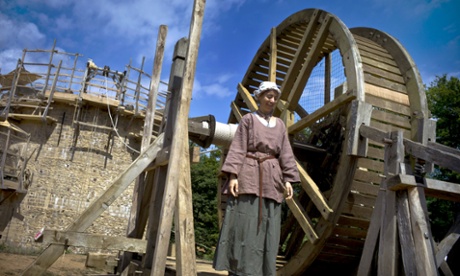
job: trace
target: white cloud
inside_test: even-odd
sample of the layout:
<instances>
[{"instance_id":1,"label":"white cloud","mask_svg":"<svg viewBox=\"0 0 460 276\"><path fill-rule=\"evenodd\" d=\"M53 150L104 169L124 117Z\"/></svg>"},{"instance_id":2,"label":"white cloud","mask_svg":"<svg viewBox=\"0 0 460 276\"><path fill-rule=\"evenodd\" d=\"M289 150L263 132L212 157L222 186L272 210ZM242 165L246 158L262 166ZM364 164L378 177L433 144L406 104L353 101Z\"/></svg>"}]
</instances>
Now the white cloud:
<instances>
[{"instance_id":1,"label":"white cloud","mask_svg":"<svg viewBox=\"0 0 460 276\"><path fill-rule=\"evenodd\" d=\"M230 96L235 94L236 92L232 90L229 89L223 82L219 82L219 77L217 78L218 82L207 85L202 85L200 81L195 79L194 83L193 94L194 98L203 98L207 96L222 98Z\"/></svg>"}]
</instances>

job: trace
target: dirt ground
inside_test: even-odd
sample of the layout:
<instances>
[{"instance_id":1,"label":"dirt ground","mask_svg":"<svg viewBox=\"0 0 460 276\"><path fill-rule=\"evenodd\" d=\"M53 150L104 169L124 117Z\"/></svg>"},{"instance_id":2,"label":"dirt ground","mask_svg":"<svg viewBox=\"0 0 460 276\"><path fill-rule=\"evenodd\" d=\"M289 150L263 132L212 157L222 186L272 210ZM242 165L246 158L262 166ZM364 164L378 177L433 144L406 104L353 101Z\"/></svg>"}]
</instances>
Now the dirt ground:
<instances>
[{"instance_id":1,"label":"dirt ground","mask_svg":"<svg viewBox=\"0 0 460 276\"><path fill-rule=\"evenodd\" d=\"M106 274L108 271L103 271L92 268L85 267L86 255L66 254L58 259L47 271L44 275L47 276L62 276L95 275ZM0 276L13 276L20 275L38 256L22 255L0 252ZM196 268L199 276L220 275L227 275L227 273L222 272L218 272L211 268L210 262L197 260L197 264ZM167 268L174 268L174 262L168 259L167 264ZM174 270L168 269L168 272L164 275L175 275Z\"/></svg>"},{"instance_id":2,"label":"dirt ground","mask_svg":"<svg viewBox=\"0 0 460 276\"><path fill-rule=\"evenodd\" d=\"M66 254L57 260L48 270L45 275L48 276L70 276L83 275L100 274L103 272L94 269L85 267L86 255ZM36 258L36 256L20 255L8 253L0 253L0 276L13 276L20 275Z\"/></svg>"}]
</instances>

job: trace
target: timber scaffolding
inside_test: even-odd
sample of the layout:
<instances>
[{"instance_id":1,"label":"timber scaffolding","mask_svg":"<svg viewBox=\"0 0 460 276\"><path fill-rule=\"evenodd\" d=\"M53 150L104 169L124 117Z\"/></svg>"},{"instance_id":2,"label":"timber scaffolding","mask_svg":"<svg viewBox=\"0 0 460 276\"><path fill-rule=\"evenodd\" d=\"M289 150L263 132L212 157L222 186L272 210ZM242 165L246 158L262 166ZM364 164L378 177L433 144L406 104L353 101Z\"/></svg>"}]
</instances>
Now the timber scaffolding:
<instances>
[{"instance_id":1,"label":"timber scaffolding","mask_svg":"<svg viewBox=\"0 0 460 276\"><path fill-rule=\"evenodd\" d=\"M252 61L232 103L228 124L236 124L243 115L257 108L250 92L263 80L276 81L281 87L282 93L275 112L287 125L301 175L301 184L296 197L287 201L289 212L282 226L280 254L278 260L278 275L324 275L328 273L349 275L453 275L445 258L459 238L460 223L455 221L449 234L439 244L432 239L426 207L425 195L456 201L460 198L459 184L424 178L434 165L460 172L460 151L435 143L435 123L430 119L419 74L411 58L398 42L387 34L371 28L348 29L337 17L324 11L309 9L292 15L271 31ZM211 116L188 122L189 106L205 1L195 0L189 40L180 40L176 45L168 88L171 92L157 137L142 144L142 152L124 172L63 231L45 230L43 238L49 245L23 275L40 275L72 245L122 251L116 275L164 275L173 216L176 229L177 275L197 275L192 213L188 137L208 145L218 137L216 123ZM85 231L135 179L136 183L127 235L121 238L90 234ZM314 68L324 60L324 105L309 113L299 102ZM346 80L334 87L333 56L339 57ZM160 28L155 63L160 69L166 28ZM219 197L220 203L225 206L225 197ZM204 121L208 127L200 127Z\"/></svg>"},{"instance_id":2,"label":"timber scaffolding","mask_svg":"<svg viewBox=\"0 0 460 276\"><path fill-rule=\"evenodd\" d=\"M148 109L153 110L153 124L150 130L153 139L158 136L168 95L167 91L156 91L155 95L150 95L151 88L144 85L150 83L152 77L144 71L144 57L140 68L133 67L130 61L124 71L111 70L108 66L98 67L92 60L82 61L82 55L63 52L56 49L56 41L51 50L23 50L22 58L18 59L16 68L8 74L0 75L0 130L1 152L0 188L2 192L2 217L0 223L0 233L4 230L13 215L21 217L16 211L21 201L24 197L32 180L33 174L27 167L27 163L32 155L28 152L31 135L42 135L25 131L18 126L18 122L41 124L47 125L61 123L61 128L57 142L58 147L61 141L66 113L61 117L59 123L56 116L49 116L53 109L58 103L74 107L71 125L73 130L69 161L72 161L78 143L81 130L101 131L108 133L105 143L105 164L112 150L114 136L118 135L118 127L119 116L138 118L145 118ZM83 109L90 107L97 107L107 110L110 118L109 123L93 122L83 119ZM130 132L127 137L138 140L143 138L142 132ZM153 96L154 108L148 106L149 101ZM49 59L47 63L36 62Z\"/></svg>"}]
</instances>

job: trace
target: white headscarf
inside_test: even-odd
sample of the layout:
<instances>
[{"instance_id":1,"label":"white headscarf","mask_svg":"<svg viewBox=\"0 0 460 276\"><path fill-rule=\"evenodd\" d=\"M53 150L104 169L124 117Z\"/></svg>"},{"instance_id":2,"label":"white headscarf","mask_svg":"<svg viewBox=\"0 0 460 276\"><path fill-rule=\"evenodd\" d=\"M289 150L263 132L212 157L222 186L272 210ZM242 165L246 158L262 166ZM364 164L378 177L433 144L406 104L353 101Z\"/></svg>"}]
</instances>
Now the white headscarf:
<instances>
[{"instance_id":1,"label":"white headscarf","mask_svg":"<svg viewBox=\"0 0 460 276\"><path fill-rule=\"evenodd\" d=\"M268 81L263 81L265 82L261 82L258 89L254 90L254 97L257 99L261 93L262 93L269 90L273 90L280 94L281 92L276 83Z\"/></svg>"}]
</instances>

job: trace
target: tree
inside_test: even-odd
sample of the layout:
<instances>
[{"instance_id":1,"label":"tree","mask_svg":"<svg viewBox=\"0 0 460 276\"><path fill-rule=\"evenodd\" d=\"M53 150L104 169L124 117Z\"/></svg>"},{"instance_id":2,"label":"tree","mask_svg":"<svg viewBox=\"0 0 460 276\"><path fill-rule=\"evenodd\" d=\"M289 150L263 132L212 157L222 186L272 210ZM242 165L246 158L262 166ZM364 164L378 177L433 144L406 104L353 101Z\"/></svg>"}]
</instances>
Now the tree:
<instances>
[{"instance_id":1,"label":"tree","mask_svg":"<svg viewBox=\"0 0 460 276\"><path fill-rule=\"evenodd\" d=\"M198 248L197 252L197 256L204 258L212 258L214 250L213 249L217 243L219 232L217 212L217 195L218 175L220 164L220 150L216 150L209 153L201 155L199 163L191 165L191 176L193 199L193 207L196 243Z\"/></svg>"},{"instance_id":2,"label":"tree","mask_svg":"<svg viewBox=\"0 0 460 276\"><path fill-rule=\"evenodd\" d=\"M426 91L428 105L434 119L437 120L436 129L436 142L456 149L460 149L460 80L454 76L448 79L446 75L439 77L439 75ZM458 213L458 204L448 201L430 198L428 200L428 208L430 212L431 225L433 234L436 240L441 240L448 231L454 220L456 211ZM444 168L436 167L432 177L438 179L454 183L460 183L460 174Z\"/></svg>"}]
</instances>

